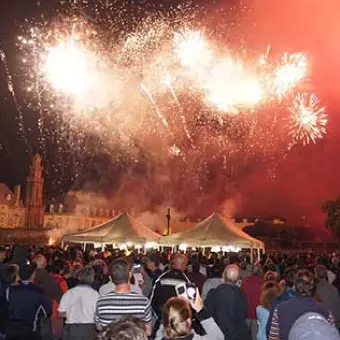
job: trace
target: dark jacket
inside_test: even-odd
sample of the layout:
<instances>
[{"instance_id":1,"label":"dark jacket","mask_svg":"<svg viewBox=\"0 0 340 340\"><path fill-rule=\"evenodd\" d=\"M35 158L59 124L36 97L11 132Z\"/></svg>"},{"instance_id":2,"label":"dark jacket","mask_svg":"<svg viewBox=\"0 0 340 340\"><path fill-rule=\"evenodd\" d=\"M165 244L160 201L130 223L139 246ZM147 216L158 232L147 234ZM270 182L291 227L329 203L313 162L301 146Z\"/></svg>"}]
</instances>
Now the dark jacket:
<instances>
[{"instance_id":1,"label":"dark jacket","mask_svg":"<svg viewBox=\"0 0 340 340\"><path fill-rule=\"evenodd\" d=\"M35 284L44 290L47 296L50 300L55 300L56 302L60 302L60 300L63 294L62 290L57 280L44 269L37 269L36 271Z\"/></svg>"},{"instance_id":2,"label":"dark jacket","mask_svg":"<svg viewBox=\"0 0 340 340\"><path fill-rule=\"evenodd\" d=\"M10 338L24 338L22 337L32 338L39 333L39 320L43 317L49 317L52 312L52 307L43 290L32 283L22 283L22 282L17 285L10 286L6 292L6 299L8 302L8 323L6 329L6 335Z\"/></svg>"},{"instance_id":3,"label":"dark jacket","mask_svg":"<svg viewBox=\"0 0 340 340\"><path fill-rule=\"evenodd\" d=\"M150 298L153 310L159 319L160 317L161 319L162 309L167 300L172 297L177 296L175 288L178 284L185 282L190 282L189 278L181 271L176 269L172 269L159 276L159 277L156 281Z\"/></svg>"},{"instance_id":4,"label":"dark jacket","mask_svg":"<svg viewBox=\"0 0 340 340\"><path fill-rule=\"evenodd\" d=\"M301 316L307 313L312 312L320 314L326 319L333 321L331 316L329 312L326 307L322 304L317 302L313 297L305 296L298 296L290 300L282 303L277 306L274 311L270 326L269 325L270 330L268 339L289 340L289 333L293 325L299 318Z\"/></svg>"},{"instance_id":5,"label":"dark jacket","mask_svg":"<svg viewBox=\"0 0 340 340\"><path fill-rule=\"evenodd\" d=\"M246 296L239 287L224 283L211 291L210 290L204 303L206 308L212 315L215 321L222 331L226 339L231 340L250 340L250 333L246 324L247 310L247 300Z\"/></svg>"}]
</instances>

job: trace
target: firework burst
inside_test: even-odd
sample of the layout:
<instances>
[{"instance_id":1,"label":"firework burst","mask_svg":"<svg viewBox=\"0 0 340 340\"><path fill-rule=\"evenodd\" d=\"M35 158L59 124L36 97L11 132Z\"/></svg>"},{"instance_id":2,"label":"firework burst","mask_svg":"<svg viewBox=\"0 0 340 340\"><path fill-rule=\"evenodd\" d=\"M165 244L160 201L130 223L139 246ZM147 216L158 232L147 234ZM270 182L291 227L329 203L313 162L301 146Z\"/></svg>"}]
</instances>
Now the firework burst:
<instances>
[{"instance_id":1,"label":"firework burst","mask_svg":"<svg viewBox=\"0 0 340 340\"><path fill-rule=\"evenodd\" d=\"M325 107L319 107L319 101L315 94L305 94L298 93L294 98L292 102L292 106L290 107L291 117L291 129L290 134L293 138L295 142L302 141L303 145L306 145L310 143L316 143L317 140L322 138L327 132L326 127L328 119L325 111L326 111Z\"/></svg>"}]
</instances>

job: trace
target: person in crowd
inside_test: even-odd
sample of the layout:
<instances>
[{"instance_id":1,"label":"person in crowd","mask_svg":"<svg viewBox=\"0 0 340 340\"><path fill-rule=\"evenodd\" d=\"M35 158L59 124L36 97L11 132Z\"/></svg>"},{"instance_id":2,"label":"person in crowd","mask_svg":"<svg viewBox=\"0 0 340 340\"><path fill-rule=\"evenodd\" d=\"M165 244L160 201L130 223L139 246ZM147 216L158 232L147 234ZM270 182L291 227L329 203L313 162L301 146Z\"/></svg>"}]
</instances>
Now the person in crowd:
<instances>
[{"instance_id":1,"label":"person in crowd","mask_svg":"<svg viewBox=\"0 0 340 340\"><path fill-rule=\"evenodd\" d=\"M163 273L161 269L159 268L160 264L160 260L159 255L155 253L152 253L147 257L146 266L149 272L150 277L152 281L152 284L156 284L155 283L161 274Z\"/></svg>"},{"instance_id":2,"label":"person in crowd","mask_svg":"<svg viewBox=\"0 0 340 340\"><path fill-rule=\"evenodd\" d=\"M3 284L0 291L0 339L3 339L5 335L6 326L8 322L8 303L6 294L8 290L6 289L12 285L16 285L20 281L19 272L19 267L14 264L10 265L4 267L2 272Z\"/></svg>"},{"instance_id":3,"label":"person in crowd","mask_svg":"<svg viewBox=\"0 0 340 340\"><path fill-rule=\"evenodd\" d=\"M321 315L317 313L306 313L301 316L293 325L291 330L289 334L289 340L340 340L339 333L335 326L331 324Z\"/></svg>"},{"instance_id":4,"label":"person in crowd","mask_svg":"<svg viewBox=\"0 0 340 340\"><path fill-rule=\"evenodd\" d=\"M65 279L67 283L68 289L74 288L78 283L77 275L82 266L81 264L72 264L67 273L64 274L64 279Z\"/></svg>"},{"instance_id":5,"label":"person in crowd","mask_svg":"<svg viewBox=\"0 0 340 340\"><path fill-rule=\"evenodd\" d=\"M7 257L7 251L4 247L0 247L0 290L1 288L3 278L2 276L5 265L4 264Z\"/></svg>"},{"instance_id":6,"label":"person in crowd","mask_svg":"<svg viewBox=\"0 0 340 340\"><path fill-rule=\"evenodd\" d=\"M152 332L152 327L151 323L152 319L152 311L150 302L148 298L142 295L131 292L130 282L132 274L131 264L126 259L118 259L110 264L109 273L112 280L115 286L115 290L110 293L100 296L97 302L95 320L98 328L100 329L108 325L113 321L125 316L131 316L139 318L144 322L147 335L150 336Z\"/></svg>"},{"instance_id":7,"label":"person in crowd","mask_svg":"<svg viewBox=\"0 0 340 340\"><path fill-rule=\"evenodd\" d=\"M96 331L95 322L95 318L96 304L99 296L98 292L91 287L94 281L95 272L91 266L86 266L78 271L78 285L64 293L63 295L58 309L60 318L66 318L63 339L66 340L94 340Z\"/></svg>"},{"instance_id":8,"label":"person in crowd","mask_svg":"<svg viewBox=\"0 0 340 340\"><path fill-rule=\"evenodd\" d=\"M269 334L271 322L272 320L273 314L275 307L281 303L289 300L294 298L296 296L295 285L297 277L298 270L296 268L292 267L292 268L286 270L284 274L284 279L281 283L281 294L272 301L272 307L270 310L266 327L266 331L267 335Z\"/></svg>"},{"instance_id":9,"label":"person in crowd","mask_svg":"<svg viewBox=\"0 0 340 340\"><path fill-rule=\"evenodd\" d=\"M280 274L278 272L274 271L269 271L265 272L265 273L263 277L264 281L272 281L274 280L278 282L280 281Z\"/></svg>"},{"instance_id":10,"label":"person in crowd","mask_svg":"<svg viewBox=\"0 0 340 340\"><path fill-rule=\"evenodd\" d=\"M102 295L108 294L116 290L114 289L116 288L112 278L109 275L109 281L101 286L99 289L99 294ZM142 289L136 281L134 276L132 275L130 279L130 291L139 295L143 295Z\"/></svg>"},{"instance_id":11,"label":"person in crowd","mask_svg":"<svg viewBox=\"0 0 340 340\"><path fill-rule=\"evenodd\" d=\"M202 296L203 300L205 300L209 291L217 287L222 283L223 283L222 278L221 280L223 270L222 269L221 265L217 264L215 264L212 268L211 274L204 283L202 289Z\"/></svg>"},{"instance_id":12,"label":"person in crowd","mask_svg":"<svg viewBox=\"0 0 340 340\"><path fill-rule=\"evenodd\" d=\"M36 267L35 264L22 264L19 271L19 275L22 280L17 284L13 284L6 289L6 299L8 303L8 320L6 330L6 340L40 340L44 337L41 335L47 331L42 329L43 319L47 319L52 314L52 307L50 301L41 288L34 284L36 271Z\"/></svg>"},{"instance_id":13,"label":"person in crowd","mask_svg":"<svg viewBox=\"0 0 340 340\"><path fill-rule=\"evenodd\" d=\"M228 265L224 271L223 276L223 282L225 282L209 292L205 301L205 306L212 315L214 319L222 331L226 339L231 340L246 340L250 339L250 333L246 323L247 313L247 299L245 294L237 285L241 271L237 265Z\"/></svg>"},{"instance_id":14,"label":"person in crowd","mask_svg":"<svg viewBox=\"0 0 340 340\"><path fill-rule=\"evenodd\" d=\"M13 249L12 257L8 263L9 264L15 264L19 266L20 267L26 265L28 260L29 254L29 253L25 246L21 245L16 245Z\"/></svg>"},{"instance_id":15,"label":"person in crowd","mask_svg":"<svg viewBox=\"0 0 340 340\"><path fill-rule=\"evenodd\" d=\"M256 315L258 324L258 328L256 338L256 340L267 340L266 327L271 309L273 308L273 303L276 298L280 295L281 291L281 286L275 281L268 281L264 283L262 289L261 287L260 304L256 308Z\"/></svg>"},{"instance_id":16,"label":"person in crowd","mask_svg":"<svg viewBox=\"0 0 340 340\"><path fill-rule=\"evenodd\" d=\"M224 336L220 329L211 316L204 307L203 302L198 290L197 291L195 302L190 302L186 299L181 297L173 297L168 300L163 309L162 324L157 333L155 340L212 340L223 340ZM196 333L192 327L192 309L197 313L196 316L200 322L205 332L205 335L200 335Z\"/></svg>"},{"instance_id":17,"label":"person in crowd","mask_svg":"<svg viewBox=\"0 0 340 340\"><path fill-rule=\"evenodd\" d=\"M202 294L203 285L207 279L207 277L203 274L200 271L200 264L198 260L195 260L192 264L192 271L186 274L191 282L195 283L195 284L199 290L200 294Z\"/></svg>"},{"instance_id":18,"label":"person in crowd","mask_svg":"<svg viewBox=\"0 0 340 340\"><path fill-rule=\"evenodd\" d=\"M247 318L247 323L251 333L253 340L257 339L256 338L257 332L257 327L256 308L260 303L260 296L262 288L264 282L261 276L263 271L259 265L252 266L252 271L251 275L246 277L242 280L241 289L245 294L247 298L248 305Z\"/></svg>"},{"instance_id":19,"label":"person in crowd","mask_svg":"<svg viewBox=\"0 0 340 340\"><path fill-rule=\"evenodd\" d=\"M140 319L131 317L123 317L117 321L115 321L110 324L101 332L97 335L97 340L148 340L148 337L145 331L145 325Z\"/></svg>"},{"instance_id":20,"label":"person in crowd","mask_svg":"<svg viewBox=\"0 0 340 340\"><path fill-rule=\"evenodd\" d=\"M271 340L288 340L290 331L295 321L304 314L310 312L314 312L320 314L330 322L334 323L333 316L326 306L316 301L313 296L315 289L315 279L312 273L307 270L299 270L297 275L296 284L295 282L296 297L290 300L284 302L276 306L274 310L272 319L270 323L268 339Z\"/></svg>"},{"instance_id":21,"label":"person in crowd","mask_svg":"<svg viewBox=\"0 0 340 340\"><path fill-rule=\"evenodd\" d=\"M323 265L317 265L314 270L315 276L317 280L316 289L316 297L331 311L336 323L339 323L340 319L340 299L338 290L333 285L329 283L327 273L327 268Z\"/></svg>"},{"instance_id":22,"label":"person in crowd","mask_svg":"<svg viewBox=\"0 0 340 340\"><path fill-rule=\"evenodd\" d=\"M35 278L35 284L40 287L43 288L48 298L55 303L59 303L63 293L57 280L53 276L48 273L46 269L47 263L46 257L41 254L37 254L33 259L33 263L35 263L37 267Z\"/></svg>"},{"instance_id":23,"label":"person in crowd","mask_svg":"<svg viewBox=\"0 0 340 340\"><path fill-rule=\"evenodd\" d=\"M177 254L173 259L170 270L163 273L156 281L154 285L151 297L152 308L159 320L161 320L162 316L162 308L169 298L173 297L177 295L175 288L178 284L183 283L189 283L190 281L186 274L184 273L186 269L188 261L186 256L182 254Z\"/></svg>"}]
</instances>

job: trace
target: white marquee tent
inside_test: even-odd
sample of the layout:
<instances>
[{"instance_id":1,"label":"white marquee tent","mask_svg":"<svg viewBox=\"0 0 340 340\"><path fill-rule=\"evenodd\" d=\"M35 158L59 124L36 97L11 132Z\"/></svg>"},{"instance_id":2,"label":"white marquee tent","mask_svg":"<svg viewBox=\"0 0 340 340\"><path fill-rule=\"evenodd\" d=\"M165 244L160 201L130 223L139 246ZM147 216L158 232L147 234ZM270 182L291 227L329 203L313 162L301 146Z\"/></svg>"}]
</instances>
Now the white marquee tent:
<instances>
[{"instance_id":1,"label":"white marquee tent","mask_svg":"<svg viewBox=\"0 0 340 340\"><path fill-rule=\"evenodd\" d=\"M237 226L234 221L226 218L218 213L214 213L207 218L188 230L167 236L161 237L158 243L165 246L171 246L184 244L189 247L218 247L226 249L229 247L233 249L238 248L264 249L264 245L262 241L256 239L250 236L240 229Z\"/></svg>"},{"instance_id":2,"label":"white marquee tent","mask_svg":"<svg viewBox=\"0 0 340 340\"><path fill-rule=\"evenodd\" d=\"M106 245L107 244L111 244L117 247L124 245L139 245L139 247L143 247L146 243L155 242L160 238L160 235L150 229L141 222L126 213L123 213L100 225L81 232L63 236L62 242L82 243L85 244L90 243Z\"/></svg>"}]
</instances>

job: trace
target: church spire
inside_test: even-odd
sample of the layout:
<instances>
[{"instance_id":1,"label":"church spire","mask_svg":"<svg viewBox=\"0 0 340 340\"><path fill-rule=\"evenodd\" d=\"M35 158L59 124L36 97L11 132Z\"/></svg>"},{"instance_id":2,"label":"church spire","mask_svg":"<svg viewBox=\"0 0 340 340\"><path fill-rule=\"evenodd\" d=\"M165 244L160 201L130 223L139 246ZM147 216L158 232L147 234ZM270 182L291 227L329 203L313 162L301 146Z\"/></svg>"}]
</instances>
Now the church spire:
<instances>
[{"instance_id":1,"label":"church spire","mask_svg":"<svg viewBox=\"0 0 340 340\"><path fill-rule=\"evenodd\" d=\"M43 170L41 156L37 154L33 156L32 163L29 170L29 175L27 179L26 192L26 198L25 203L26 203L25 226L28 228L37 228L43 226L44 216L44 211L42 198L43 190L43 183L42 172Z\"/></svg>"}]
</instances>

